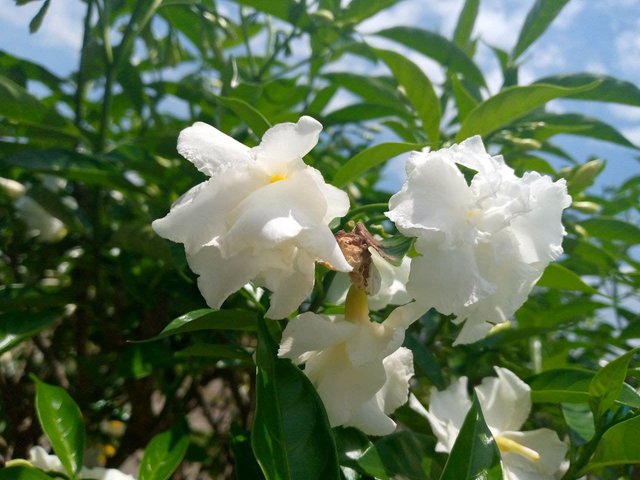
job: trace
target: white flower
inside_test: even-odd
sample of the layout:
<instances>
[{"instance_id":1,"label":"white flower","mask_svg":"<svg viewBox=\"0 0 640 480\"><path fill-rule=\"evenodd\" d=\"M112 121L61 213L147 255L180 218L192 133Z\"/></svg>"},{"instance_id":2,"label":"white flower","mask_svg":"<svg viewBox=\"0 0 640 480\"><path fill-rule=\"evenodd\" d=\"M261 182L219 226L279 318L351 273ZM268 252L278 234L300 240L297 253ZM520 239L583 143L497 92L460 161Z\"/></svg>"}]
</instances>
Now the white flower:
<instances>
[{"instance_id":1,"label":"white flower","mask_svg":"<svg viewBox=\"0 0 640 480\"><path fill-rule=\"evenodd\" d=\"M32 465L46 472L50 472L67 473L58 457L54 455L50 455L40 446L31 447L29 454L29 460ZM110 469L98 467L90 468L82 467L78 477L83 480L135 480L135 478L116 469Z\"/></svg>"},{"instance_id":2,"label":"white flower","mask_svg":"<svg viewBox=\"0 0 640 480\"><path fill-rule=\"evenodd\" d=\"M413 301L405 289L409 276L411 259L407 256L403 257L401 264L397 267L384 259L373 247L369 247L372 263L370 269L370 280L378 286L377 291L368 297L368 305L371 310L379 310L384 308L388 305L401 305ZM351 283L347 274L338 273L332 282L325 299L329 303L337 305L344 303L346 295Z\"/></svg>"},{"instance_id":3,"label":"white flower","mask_svg":"<svg viewBox=\"0 0 640 480\"><path fill-rule=\"evenodd\" d=\"M385 435L394 431L396 423L387 416L407 401L409 379L413 376L413 359L411 351L401 347L406 329L423 311L417 312L414 303L396 308L382 324L369 321L366 294L352 287L347 299L345 315L320 315L309 312L302 314L288 324L283 333L279 356L292 359L297 363L305 363L304 371L316 388L325 406L331 426L353 426L370 435Z\"/></svg>"},{"instance_id":4,"label":"white flower","mask_svg":"<svg viewBox=\"0 0 640 480\"><path fill-rule=\"evenodd\" d=\"M554 182L548 177L531 171L519 178L500 156L491 157L485 150L480 137L476 136L449 148L430 153L414 152L407 164L407 180L400 191L390 199L388 216L403 234L417 237L416 250L422 255L413 259L407 291L416 300L445 314L455 314L458 322L466 321L455 343L470 343L484 337L492 325L508 320L523 303L548 264L562 253L561 243L564 231L561 221L562 210L571 204L564 180ZM456 164L478 171L469 186Z\"/></svg>"},{"instance_id":5,"label":"white flower","mask_svg":"<svg viewBox=\"0 0 640 480\"><path fill-rule=\"evenodd\" d=\"M523 432L519 431L529 415L531 408L530 387L508 369L495 367L498 377L485 378L475 391L486 422L495 440L501 455L504 480L554 480L561 467L567 451L567 445L560 440L555 432L549 429L540 429ZM467 378L463 377L442 392L431 389L429 411L425 410L413 396L410 401L410 406L428 419L438 440L436 451L450 453L471 405L471 401L467 392Z\"/></svg>"},{"instance_id":6,"label":"white flower","mask_svg":"<svg viewBox=\"0 0 640 480\"><path fill-rule=\"evenodd\" d=\"M301 304L313 289L315 260L321 260L342 271L351 270L327 225L332 219L342 216L348 211L349 203L346 193L325 183L319 171L306 165L302 159L316 144L322 127L315 119L304 116L296 123L283 123L269 129L258 146L249 148L207 124L199 122L181 132L178 141L178 152L211 178L188 191L172 207L168 215L153 222L153 228L160 236L184 244L190 268L199 276L198 285L208 304L214 308L219 308L226 298L251 280L272 291L271 306L266 315L271 318L285 318Z\"/></svg>"}]
</instances>

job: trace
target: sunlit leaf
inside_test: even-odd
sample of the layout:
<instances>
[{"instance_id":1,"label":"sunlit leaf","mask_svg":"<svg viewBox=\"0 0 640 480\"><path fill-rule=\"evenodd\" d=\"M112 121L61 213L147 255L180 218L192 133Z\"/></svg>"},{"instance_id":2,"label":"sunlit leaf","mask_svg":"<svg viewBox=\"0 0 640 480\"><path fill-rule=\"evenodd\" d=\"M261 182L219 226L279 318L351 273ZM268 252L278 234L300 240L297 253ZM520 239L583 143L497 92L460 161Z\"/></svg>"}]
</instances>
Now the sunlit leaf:
<instances>
[{"instance_id":1,"label":"sunlit leaf","mask_svg":"<svg viewBox=\"0 0 640 480\"><path fill-rule=\"evenodd\" d=\"M516 45L513 52L513 57L517 58L532 44L540 37L568 2L570 0L536 0L536 2L529 11L519 35Z\"/></svg>"},{"instance_id":2,"label":"sunlit leaf","mask_svg":"<svg viewBox=\"0 0 640 480\"><path fill-rule=\"evenodd\" d=\"M599 469L606 466L635 464L640 463L640 444L637 440L640 436L640 416L636 416L615 425L606 431L600 440L592 458L589 464L584 468L582 473Z\"/></svg>"},{"instance_id":3,"label":"sunlit leaf","mask_svg":"<svg viewBox=\"0 0 640 480\"><path fill-rule=\"evenodd\" d=\"M187 450L189 443L188 437L179 433L177 429L164 432L153 437L145 449L139 468L138 480L168 480L179 465L183 458Z\"/></svg>"},{"instance_id":4,"label":"sunlit leaf","mask_svg":"<svg viewBox=\"0 0 640 480\"><path fill-rule=\"evenodd\" d=\"M635 348L612 361L596 372L589 385L589 391L590 403L595 414L599 417L605 413L616 401L619 398L622 391L631 359L636 352Z\"/></svg>"},{"instance_id":5,"label":"sunlit leaf","mask_svg":"<svg viewBox=\"0 0 640 480\"><path fill-rule=\"evenodd\" d=\"M538 280L537 285L542 287L553 288L564 290L569 290L578 291L595 294L598 291L583 281L580 276L563 266L556 263L551 263L545 270L541 278Z\"/></svg>"}]
</instances>

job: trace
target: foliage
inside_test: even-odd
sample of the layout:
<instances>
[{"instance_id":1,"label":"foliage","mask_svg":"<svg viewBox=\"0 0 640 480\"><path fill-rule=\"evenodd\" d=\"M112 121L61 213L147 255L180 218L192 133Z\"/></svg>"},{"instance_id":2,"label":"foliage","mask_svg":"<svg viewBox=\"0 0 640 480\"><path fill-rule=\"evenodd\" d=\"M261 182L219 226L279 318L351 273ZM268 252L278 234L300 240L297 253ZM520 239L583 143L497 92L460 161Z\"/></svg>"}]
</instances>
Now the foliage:
<instances>
[{"instance_id":1,"label":"foliage","mask_svg":"<svg viewBox=\"0 0 640 480\"><path fill-rule=\"evenodd\" d=\"M261 320L268 296L248 287L231 296L220 311L206 309L180 246L160 239L149 227L184 192L204 178L174 151L179 132L194 121L202 120L252 147L269 126L310 114L325 126L319 144L304 160L350 195L351 210L334 231L363 221L373 233L402 242L385 218L389 193L378 188L384 161L426 146L436 149L478 134L517 171L533 170L566 180L574 203L565 214L564 257L550 266L512 324L471 345L451 347L460 327L432 310L410 327L404 346L412 350L417 368L411 390L426 405L430 386L443 387L464 375L475 385L497 365L510 368L531 385L535 411L528 426L552 428L570 444L567 480L589 473L603 479L637 477L640 399L634 347L640 334L637 303L630 302L640 287L637 252L639 176L632 176L601 193L591 187L604 163L598 158L582 164L554 143L556 135L577 135L627 146L630 158L638 148L606 122L571 113L556 114L544 106L556 97L640 106L640 88L612 77L584 73L543 78L527 86L516 83L523 54L549 27L566 2L535 1L512 52L495 51L503 70L503 89L492 93L474 59L473 25L482 1L466 0L452 40L420 28L398 27L363 36L357 26L398 0L321 0L308 7L305 1L127 0L85 0L84 38L78 67L63 79L43 67L0 50L0 176L20 182L28 196L64 226L54 240L45 242L21 215L15 194L0 184L0 453L7 459L26 458L29 448L40 443L44 432L71 477L91 457L116 468L146 447L140 468L140 479L182 478L257 478L259 467L265 478L312 478L306 468L324 472L317 478L429 478L500 478L494 443L481 444L476 433L489 434L478 406L470 411L450 459L434 450L435 441L427 423L406 405L395 413L402 430L383 438L369 438L353 429L329 428L321 403L307 379L290 362L274 356L281 325ZM300 311L330 312L326 294L336 274L318 265L314 291ZM409 51L435 60L444 72L444 82L436 83L405 54ZM367 75L348 68L349 58L388 66L385 75ZM0 470L0 478L43 478L35 469L19 465ZM49 0L45 0L29 27L34 33L46 19ZM328 107L344 91L355 97L354 103L331 111ZM380 36L395 43L394 51L372 47Z\"/></svg>"}]
</instances>

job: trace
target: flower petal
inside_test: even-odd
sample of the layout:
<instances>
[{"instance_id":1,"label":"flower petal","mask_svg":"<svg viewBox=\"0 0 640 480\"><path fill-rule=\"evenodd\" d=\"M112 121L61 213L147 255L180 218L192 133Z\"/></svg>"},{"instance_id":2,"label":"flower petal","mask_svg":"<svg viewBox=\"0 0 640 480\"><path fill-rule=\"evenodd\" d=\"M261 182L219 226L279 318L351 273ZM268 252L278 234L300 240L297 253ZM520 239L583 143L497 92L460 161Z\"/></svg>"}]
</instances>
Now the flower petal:
<instances>
[{"instance_id":1,"label":"flower petal","mask_svg":"<svg viewBox=\"0 0 640 480\"><path fill-rule=\"evenodd\" d=\"M404 257L400 266L393 265L382 257L374 248L370 247L369 249L373 266L378 272L381 280L379 291L369 297L369 307L373 310L379 310L391 304L396 305L400 305L410 302L413 298L406 292L406 286L409 276L411 259L407 256Z\"/></svg>"},{"instance_id":2,"label":"flower petal","mask_svg":"<svg viewBox=\"0 0 640 480\"><path fill-rule=\"evenodd\" d=\"M383 363L387 377L386 381L382 388L378 393L377 396L381 401L384 413L389 414L407 402L409 391L409 381L414 374L413 356L411 350L401 347L383 360Z\"/></svg>"},{"instance_id":3,"label":"flower petal","mask_svg":"<svg viewBox=\"0 0 640 480\"><path fill-rule=\"evenodd\" d=\"M491 377L485 378L480 386L475 389L487 424L493 431L502 432L519 430L528 417L531 409L531 390L529 386L508 369L498 367L494 367L498 377Z\"/></svg>"},{"instance_id":4,"label":"flower petal","mask_svg":"<svg viewBox=\"0 0 640 480\"><path fill-rule=\"evenodd\" d=\"M346 260L333 234L326 225L320 225L316 227L306 229L299 234L296 243L310 254L314 256L316 260L320 260L330 264L336 271L348 272L353 269Z\"/></svg>"},{"instance_id":5,"label":"flower petal","mask_svg":"<svg viewBox=\"0 0 640 480\"><path fill-rule=\"evenodd\" d=\"M383 412L375 396L354 409L349 419L344 426L351 426L356 428L369 435L381 436L393 433L396 428L396 423Z\"/></svg>"},{"instance_id":6,"label":"flower petal","mask_svg":"<svg viewBox=\"0 0 640 480\"><path fill-rule=\"evenodd\" d=\"M307 352L323 350L344 341L355 332L357 326L351 322L347 322L340 316L319 315L311 312L305 312L289 323L283 332L278 356L286 358L294 359Z\"/></svg>"},{"instance_id":7,"label":"flower petal","mask_svg":"<svg viewBox=\"0 0 640 480\"><path fill-rule=\"evenodd\" d=\"M196 122L192 126L182 130L178 138L177 150L183 157L192 162L197 169L207 175L212 177L231 166L236 167L251 162L250 149L244 145L213 127L203 122Z\"/></svg>"},{"instance_id":8,"label":"flower petal","mask_svg":"<svg viewBox=\"0 0 640 480\"><path fill-rule=\"evenodd\" d=\"M358 328L352 337L347 340L346 347L350 361L356 366L363 365L372 362L382 362L382 359L389 355L400 347L404 338L404 330L387 328L382 324L371 321L367 321L358 324Z\"/></svg>"},{"instance_id":9,"label":"flower petal","mask_svg":"<svg viewBox=\"0 0 640 480\"><path fill-rule=\"evenodd\" d=\"M253 149L256 159L261 163L267 166L270 172L277 173L288 169L288 164L292 161L301 158L309 152L317 143L322 126L319 122L308 116L303 116L295 123L283 123L273 126L263 135L261 143Z\"/></svg>"},{"instance_id":10,"label":"flower petal","mask_svg":"<svg viewBox=\"0 0 640 480\"><path fill-rule=\"evenodd\" d=\"M555 474L560 468L565 458L568 448L566 444L560 440L555 432L549 429L539 429L531 431L523 432L514 431L504 432L500 435L514 441L537 452L540 456L539 461L531 461L516 453L501 453L502 460L512 474L512 478L519 480L531 478L546 478L553 479ZM534 474L538 476L530 476Z\"/></svg>"}]
</instances>

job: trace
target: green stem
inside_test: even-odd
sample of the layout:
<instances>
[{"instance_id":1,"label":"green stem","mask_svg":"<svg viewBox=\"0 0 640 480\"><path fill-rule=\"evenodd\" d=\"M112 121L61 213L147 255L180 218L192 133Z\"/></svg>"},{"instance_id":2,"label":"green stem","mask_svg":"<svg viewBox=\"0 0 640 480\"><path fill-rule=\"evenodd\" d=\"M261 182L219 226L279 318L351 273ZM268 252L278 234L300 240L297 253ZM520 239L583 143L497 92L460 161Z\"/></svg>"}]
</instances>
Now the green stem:
<instances>
[{"instance_id":1,"label":"green stem","mask_svg":"<svg viewBox=\"0 0 640 480\"><path fill-rule=\"evenodd\" d=\"M81 128L83 111L82 108L86 87L85 63L86 59L86 48L90 39L91 23L91 19L93 12L94 0L88 0L86 13L84 21L84 25L83 38L80 57L80 61L77 79L77 86L75 98L75 124L80 130Z\"/></svg>"}]
</instances>

